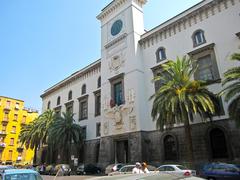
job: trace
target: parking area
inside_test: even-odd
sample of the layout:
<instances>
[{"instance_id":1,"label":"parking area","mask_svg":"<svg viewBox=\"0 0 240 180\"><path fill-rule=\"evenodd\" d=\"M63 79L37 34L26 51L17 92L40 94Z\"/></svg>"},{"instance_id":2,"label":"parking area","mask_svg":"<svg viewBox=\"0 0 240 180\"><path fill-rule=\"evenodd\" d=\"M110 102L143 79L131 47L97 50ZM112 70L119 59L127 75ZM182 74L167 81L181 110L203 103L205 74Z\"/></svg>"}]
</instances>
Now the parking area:
<instances>
[{"instance_id":1,"label":"parking area","mask_svg":"<svg viewBox=\"0 0 240 180\"><path fill-rule=\"evenodd\" d=\"M81 176L83 175L79 176L62 176L56 177L56 179L55 176L47 176L43 175L42 178L43 176L43 180L54 180L54 179L57 180L84 180L89 179L97 176L89 176L91 175L87 176Z\"/></svg>"}]
</instances>

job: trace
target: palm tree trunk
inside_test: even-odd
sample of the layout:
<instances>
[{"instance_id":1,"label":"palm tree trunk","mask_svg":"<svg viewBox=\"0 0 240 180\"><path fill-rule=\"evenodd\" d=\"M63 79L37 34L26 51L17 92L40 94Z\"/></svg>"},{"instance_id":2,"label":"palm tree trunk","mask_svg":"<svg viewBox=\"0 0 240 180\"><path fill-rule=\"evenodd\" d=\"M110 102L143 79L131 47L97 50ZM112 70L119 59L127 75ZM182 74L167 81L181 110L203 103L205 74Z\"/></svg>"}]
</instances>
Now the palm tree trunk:
<instances>
[{"instance_id":1,"label":"palm tree trunk","mask_svg":"<svg viewBox=\"0 0 240 180\"><path fill-rule=\"evenodd\" d=\"M191 127L189 121L190 120L185 120L184 125L185 133L185 137L187 148L187 153L188 157L189 165L192 169L194 161L193 149L192 138L191 131Z\"/></svg>"},{"instance_id":2,"label":"palm tree trunk","mask_svg":"<svg viewBox=\"0 0 240 180\"><path fill-rule=\"evenodd\" d=\"M36 164L37 158L37 146L35 146L34 151L33 165L34 164Z\"/></svg>"}]
</instances>

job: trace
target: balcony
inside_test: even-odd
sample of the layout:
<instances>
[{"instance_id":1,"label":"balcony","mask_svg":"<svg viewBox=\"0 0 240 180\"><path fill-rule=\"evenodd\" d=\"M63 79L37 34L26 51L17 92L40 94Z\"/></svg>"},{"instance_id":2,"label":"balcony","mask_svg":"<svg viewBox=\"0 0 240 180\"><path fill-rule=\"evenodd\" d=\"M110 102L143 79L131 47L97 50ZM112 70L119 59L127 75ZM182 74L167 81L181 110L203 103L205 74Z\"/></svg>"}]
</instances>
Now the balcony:
<instances>
[{"instance_id":1,"label":"balcony","mask_svg":"<svg viewBox=\"0 0 240 180\"><path fill-rule=\"evenodd\" d=\"M0 136L6 136L7 135L6 131L0 131Z\"/></svg>"},{"instance_id":2,"label":"balcony","mask_svg":"<svg viewBox=\"0 0 240 180\"><path fill-rule=\"evenodd\" d=\"M21 121L21 126L22 126L26 125L26 121Z\"/></svg>"},{"instance_id":3,"label":"balcony","mask_svg":"<svg viewBox=\"0 0 240 180\"><path fill-rule=\"evenodd\" d=\"M7 124L9 122L9 118L8 117L4 117L2 121L2 123Z\"/></svg>"},{"instance_id":4,"label":"balcony","mask_svg":"<svg viewBox=\"0 0 240 180\"><path fill-rule=\"evenodd\" d=\"M7 104L4 108L4 111L10 111L11 109L12 108L8 105Z\"/></svg>"}]
</instances>

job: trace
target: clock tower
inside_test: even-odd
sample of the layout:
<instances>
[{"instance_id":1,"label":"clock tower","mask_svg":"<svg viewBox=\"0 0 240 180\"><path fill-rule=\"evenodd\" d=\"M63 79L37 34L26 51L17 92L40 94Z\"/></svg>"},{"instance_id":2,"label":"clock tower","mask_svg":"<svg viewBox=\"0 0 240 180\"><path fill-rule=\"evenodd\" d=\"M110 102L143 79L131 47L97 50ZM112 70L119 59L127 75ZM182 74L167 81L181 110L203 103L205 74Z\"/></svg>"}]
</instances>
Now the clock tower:
<instances>
[{"instance_id":1,"label":"clock tower","mask_svg":"<svg viewBox=\"0 0 240 180\"><path fill-rule=\"evenodd\" d=\"M143 10L143 6L146 2L146 0L114 0L105 7L97 17L101 22L101 78L102 82L101 91L101 103L102 109L100 150L99 159L100 163L106 164L119 162L124 163L134 162L142 160L141 142L142 136L141 131L144 130L147 117L145 111L148 111L144 106L147 99L145 99L144 72L144 67L140 49L139 41L143 33L144 35Z\"/></svg>"}]
</instances>

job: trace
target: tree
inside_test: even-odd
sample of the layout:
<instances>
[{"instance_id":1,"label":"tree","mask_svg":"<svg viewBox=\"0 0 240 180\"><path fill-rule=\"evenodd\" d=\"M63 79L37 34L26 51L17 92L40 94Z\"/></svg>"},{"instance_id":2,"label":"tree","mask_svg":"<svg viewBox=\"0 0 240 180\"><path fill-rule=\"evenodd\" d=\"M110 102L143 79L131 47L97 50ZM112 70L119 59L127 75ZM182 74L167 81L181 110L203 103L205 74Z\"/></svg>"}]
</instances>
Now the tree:
<instances>
[{"instance_id":1,"label":"tree","mask_svg":"<svg viewBox=\"0 0 240 180\"><path fill-rule=\"evenodd\" d=\"M49 131L49 129L52 123L55 118L55 114L54 111L50 110L48 110L46 111L33 121L27 125L23 126L21 130L19 138L21 143L26 145L26 148L34 149L34 164L36 161L37 149L41 144L46 143Z\"/></svg>"},{"instance_id":2,"label":"tree","mask_svg":"<svg viewBox=\"0 0 240 180\"><path fill-rule=\"evenodd\" d=\"M74 115L72 113L68 112L67 113L63 113L63 116L59 116L59 117L55 119L49 130L50 130L48 142L56 144L56 146L57 148L62 150L64 154L65 159L62 160L66 162L64 163L69 163L72 144L73 143L78 146L80 147L82 144L82 129L80 125L76 124L74 119L73 118Z\"/></svg>"},{"instance_id":3,"label":"tree","mask_svg":"<svg viewBox=\"0 0 240 180\"><path fill-rule=\"evenodd\" d=\"M234 67L228 70L224 73L224 79L222 83L223 85L227 85L227 87L223 89L220 93L220 95L225 95L225 101L228 102L230 101L228 108L228 110L230 118L235 120L239 127L240 125L240 66L236 67ZM231 60L238 61L240 61L240 53L235 53L231 56Z\"/></svg>"},{"instance_id":4,"label":"tree","mask_svg":"<svg viewBox=\"0 0 240 180\"><path fill-rule=\"evenodd\" d=\"M187 149L188 159L190 164L193 165L194 158L193 153L191 130L190 122L193 122L197 114L200 116L203 121L205 121L209 118L211 119L212 115L219 112L219 102L216 96L206 88L207 83L202 81L197 80L193 80L193 75L197 68L197 67L192 65L192 60L185 57L181 58L183 59L178 58L175 62L170 59L167 63L160 65L161 71L160 75L155 78L154 81L161 81L161 87L156 92L150 99L153 100L153 105L151 114L155 122L156 120L156 125L162 132L164 129L164 127L169 128L173 127L174 124L184 123L185 134Z\"/></svg>"},{"instance_id":5,"label":"tree","mask_svg":"<svg viewBox=\"0 0 240 180\"><path fill-rule=\"evenodd\" d=\"M19 137L20 142L25 145L27 149L29 148L34 150L34 158L33 163L36 163L37 149L40 144L41 140L41 137L38 130L37 131L38 124L37 126L38 119L37 117L34 121L22 127Z\"/></svg>"}]
</instances>

